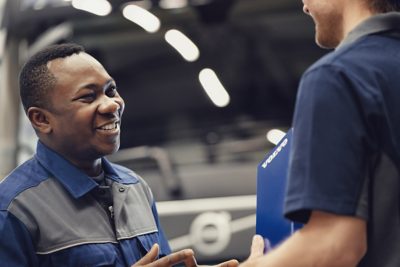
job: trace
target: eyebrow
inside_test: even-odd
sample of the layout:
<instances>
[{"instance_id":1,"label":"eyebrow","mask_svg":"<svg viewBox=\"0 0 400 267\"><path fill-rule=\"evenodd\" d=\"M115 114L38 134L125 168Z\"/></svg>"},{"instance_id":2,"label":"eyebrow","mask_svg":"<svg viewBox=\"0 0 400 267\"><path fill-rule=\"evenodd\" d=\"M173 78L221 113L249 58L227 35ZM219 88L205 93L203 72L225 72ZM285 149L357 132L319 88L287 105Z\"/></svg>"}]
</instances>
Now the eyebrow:
<instances>
[{"instance_id":1,"label":"eyebrow","mask_svg":"<svg viewBox=\"0 0 400 267\"><path fill-rule=\"evenodd\" d=\"M114 79L109 79L103 87L104 90L106 90L112 86L116 84L115 83Z\"/></svg>"},{"instance_id":2,"label":"eyebrow","mask_svg":"<svg viewBox=\"0 0 400 267\"><path fill-rule=\"evenodd\" d=\"M103 86L93 83L82 86L79 91L83 89L100 90L100 89L107 90L110 86L115 85L115 80L111 78L111 79L108 80Z\"/></svg>"}]
</instances>

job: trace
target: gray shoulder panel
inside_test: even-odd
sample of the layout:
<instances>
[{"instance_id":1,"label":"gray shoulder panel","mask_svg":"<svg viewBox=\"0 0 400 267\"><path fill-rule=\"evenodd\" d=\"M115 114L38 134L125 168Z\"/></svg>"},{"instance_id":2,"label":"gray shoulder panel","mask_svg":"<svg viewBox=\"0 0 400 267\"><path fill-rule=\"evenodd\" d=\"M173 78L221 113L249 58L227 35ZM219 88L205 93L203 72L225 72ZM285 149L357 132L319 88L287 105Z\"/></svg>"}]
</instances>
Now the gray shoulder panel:
<instances>
[{"instance_id":1,"label":"gray shoulder panel","mask_svg":"<svg viewBox=\"0 0 400 267\"><path fill-rule=\"evenodd\" d=\"M117 239L131 238L135 236L158 231L151 209L151 194L147 186L141 182L136 184L124 185L113 182L112 188L114 203L116 232L117 236L115 235L106 212L90 194L85 195L77 199L73 198L55 179L49 178L36 186L24 191L13 200L8 209L13 214L25 224L35 241L38 254L45 254L82 244L93 243L117 242Z\"/></svg>"},{"instance_id":2,"label":"gray shoulder panel","mask_svg":"<svg viewBox=\"0 0 400 267\"><path fill-rule=\"evenodd\" d=\"M368 233L368 252L359 265L360 267L391 266L400 266L400 257L397 255L400 250L400 186L400 177L398 169L393 162L387 155L383 154L377 166L376 171L371 177L368 183L368 189L363 192L367 192L368 210L368 219L367 223Z\"/></svg>"}]
</instances>

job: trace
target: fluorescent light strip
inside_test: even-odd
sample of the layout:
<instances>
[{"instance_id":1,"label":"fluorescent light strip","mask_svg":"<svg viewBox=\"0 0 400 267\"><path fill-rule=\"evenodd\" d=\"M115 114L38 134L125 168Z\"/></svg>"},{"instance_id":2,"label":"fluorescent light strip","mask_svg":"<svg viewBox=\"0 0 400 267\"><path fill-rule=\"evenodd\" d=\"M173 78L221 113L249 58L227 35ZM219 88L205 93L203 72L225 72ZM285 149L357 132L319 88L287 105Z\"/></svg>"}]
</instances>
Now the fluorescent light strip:
<instances>
[{"instance_id":1,"label":"fluorescent light strip","mask_svg":"<svg viewBox=\"0 0 400 267\"><path fill-rule=\"evenodd\" d=\"M187 214L193 214L200 213L208 211L219 211L223 210L226 211L255 210L256 204L256 195L243 195L239 196L217 197L213 198L191 199L183 200L163 201L157 202L158 215L163 216L175 216Z\"/></svg>"},{"instance_id":2,"label":"fluorescent light strip","mask_svg":"<svg viewBox=\"0 0 400 267\"><path fill-rule=\"evenodd\" d=\"M222 84L213 70L208 68L204 68L206 69L201 70L199 74L199 80L203 88L211 100L216 106L220 107L224 107L228 105L230 101L230 97L226 90Z\"/></svg>"},{"instance_id":3,"label":"fluorescent light strip","mask_svg":"<svg viewBox=\"0 0 400 267\"><path fill-rule=\"evenodd\" d=\"M266 136L268 141L275 145L277 145L281 139L285 136L285 132L282 131L278 129L273 129L269 131L268 131Z\"/></svg>"},{"instance_id":4,"label":"fluorescent light strip","mask_svg":"<svg viewBox=\"0 0 400 267\"><path fill-rule=\"evenodd\" d=\"M153 14L145 9L133 4L131 4L124 7L122 12L124 17L129 20L135 23L139 26L141 27L148 32L151 33L157 32L159 30L161 23L159 19Z\"/></svg>"},{"instance_id":5,"label":"fluorescent light strip","mask_svg":"<svg viewBox=\"0 0 400 267\"><path fill-rule=\"evenodd\" d=\"M112 7L110 3L106 0L73 0L72 2L72 6L77 9L89 12L96 15L101 16L105 16L111 13L112 9Z\"/></svg>"},{"instance_id":6,"label":"fluorescent light strip","mask_svg":"<svg viewBox=\"0 0 400 267\"><path fill-rule=\"evenodd\" d=\"M189 5L187 0L160 0L159 2L159 6L164 9L176 9L183 8Z\"/></svg>"},{"instance_id":7,"label":"fluorescent light strip","mask_svg":"<svg viewBox=\"0 0 400 267\"><path fill-rule=\"evenodd\" d=\"M165 33L165 40L175 49L179 52L186 61L192 62L198 59L200 54L198 47L191 41L188 37L178 30L174 29L171 29Z\"/></svg>"}]
</instances>

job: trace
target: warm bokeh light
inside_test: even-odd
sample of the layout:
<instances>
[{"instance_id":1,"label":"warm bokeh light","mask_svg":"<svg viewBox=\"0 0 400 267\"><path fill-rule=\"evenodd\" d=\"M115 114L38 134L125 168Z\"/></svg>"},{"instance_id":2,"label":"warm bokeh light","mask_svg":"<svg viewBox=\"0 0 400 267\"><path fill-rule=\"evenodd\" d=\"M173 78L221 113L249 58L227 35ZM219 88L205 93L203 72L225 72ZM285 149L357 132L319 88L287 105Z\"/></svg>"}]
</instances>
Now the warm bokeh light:
<instances>
[{"instance_id":1,"label":"warm bokeh light","mask_svg":"<svg viewBox=\"0 0 400 267\"><path fill-rule=\"evenodd\" d=\"M174 48L179 52L186 61L192 62L198 59L200 54L198 47L191 41L188 37L178 30L174 29L167 31L165 35L165 40Z\"/></svg>"},{"instance_id":2,"label":"warm bokeh light","mask_svg":"<svg viewBox=\"0 0 400 267\"><path fill-rule=\"evenodd\" d=\"M216 74L212 69L206 68L202 70L201 70L199 74L199 80L203 88L211 100L216 106L220 107L224 107L228 105L230 101L230 97L228 93L218 78Z\"/></svg>"},{"instance_id":3,"label":"warm bokeh light","mask_svg":"<svg viewBox=\"0 0 400 267\"><path fill-rule=\"evenodd\" d=\"M99 16L105 16L111 13L112 9L112 7L110 3L106 0L73 0L72 2L72 6L77 9L83 10Z\"/></svg>"},{"instance_id":4,"label":"warm bokeh light","mask_svg":"<svg viewBox=\"0 0 400 267\"><path fill-rule=\"evenodd\" d=\"M124 7L122 12L124 17L129 20L135 23L139 26L143 28L145 30L150 33L153 33L158 31L161 25L161 23L159 19L153 14L147 10L143 8L133 4L131 4Z\"/></svg>"}]
</instances>

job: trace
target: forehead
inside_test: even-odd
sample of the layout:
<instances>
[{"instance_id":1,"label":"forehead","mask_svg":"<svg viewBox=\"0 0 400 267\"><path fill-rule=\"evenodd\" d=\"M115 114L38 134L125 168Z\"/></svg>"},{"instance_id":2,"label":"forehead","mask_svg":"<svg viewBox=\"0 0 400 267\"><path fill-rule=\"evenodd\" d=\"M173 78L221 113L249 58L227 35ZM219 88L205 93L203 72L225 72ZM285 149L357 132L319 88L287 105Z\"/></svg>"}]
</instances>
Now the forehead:
<instances>
[{"instance_id":1,"label":"forehead","mask_svg":"<svg viewBox=\"0 0 400 267\"><path fill-rule=\"evenodd\" d=\"M89 54L81 52L81 53L72 55L64 58L59 58L52 60L47 63L47 67L52 74L56 77L57 83L82 82L96 83L96 81L100 84L102 79L109 80L110 76L101 64L101 63L91 56Z\"/></svg>"}]
</instances>

